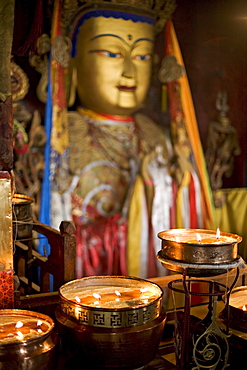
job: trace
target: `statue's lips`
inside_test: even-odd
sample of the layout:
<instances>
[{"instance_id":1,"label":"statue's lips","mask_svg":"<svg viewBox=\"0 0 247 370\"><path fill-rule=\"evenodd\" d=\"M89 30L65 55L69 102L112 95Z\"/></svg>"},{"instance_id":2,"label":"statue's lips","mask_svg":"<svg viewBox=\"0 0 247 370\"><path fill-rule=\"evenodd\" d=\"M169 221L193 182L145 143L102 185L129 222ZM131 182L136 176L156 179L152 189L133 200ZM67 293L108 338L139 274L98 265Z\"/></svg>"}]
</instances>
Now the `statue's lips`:
<instances>
[{"instance_id":1,"label":"statue's lips","mask_svg":"<svg viewBox=\"0 0 247 370\"><path fill-rule=\"evenodd\" d=\"M124 86L117 86L118 90L127 92L131 92L136 90L136 86L130 86L132 87Z\"/></svg>"}]
</instances>

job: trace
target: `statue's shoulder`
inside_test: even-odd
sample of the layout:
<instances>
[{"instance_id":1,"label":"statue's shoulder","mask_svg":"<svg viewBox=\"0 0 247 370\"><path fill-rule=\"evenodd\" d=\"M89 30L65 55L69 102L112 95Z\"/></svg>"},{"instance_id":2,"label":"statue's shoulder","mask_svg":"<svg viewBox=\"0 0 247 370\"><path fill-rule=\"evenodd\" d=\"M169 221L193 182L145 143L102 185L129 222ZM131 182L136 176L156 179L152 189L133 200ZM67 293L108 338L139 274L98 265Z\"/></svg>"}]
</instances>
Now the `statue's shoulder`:
<instances>
[{"instance_id":1,"label":"statue's shoulder","mask_svg":"<svg viewBox=\"0 0 247 370\"><path fill-rule=\"evenodd\" d=\"M135 116L135 120L139 133L140 139L146 144L147 148L147 149L156 147L159 145L166 146L167 144L167 138L164 130L156 123L149 117L141 113L137 113Z\"/></svg>"},{"instance_id":2,"label":"statue's shoulder","mask_svg":"<svg viewBox=\"0 0 247 370\"><path fill-rule=\"evenodd\" d=\"M87 149L90 144L89 125L87 121L83 115L78 112L74 111L69 111L68 114L69 150L69 155L70 169L73 174L75 174L83 168L86 164L89 159L85 157L88 151Z\"/></svg>"}]
</instances>

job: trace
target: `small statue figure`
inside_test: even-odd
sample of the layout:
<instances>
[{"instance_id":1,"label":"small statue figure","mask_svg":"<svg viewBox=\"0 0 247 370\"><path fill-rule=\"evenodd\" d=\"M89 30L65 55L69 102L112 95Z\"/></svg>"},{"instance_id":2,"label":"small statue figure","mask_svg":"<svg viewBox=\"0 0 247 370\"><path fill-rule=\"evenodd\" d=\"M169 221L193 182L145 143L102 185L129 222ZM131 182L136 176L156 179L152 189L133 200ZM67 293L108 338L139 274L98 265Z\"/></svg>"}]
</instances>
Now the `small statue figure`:
<instances>
[{"instance_id":1,"label":"small statue figure","mask_svg":"<svg viewBox=\"0 0 247 370\"><path fill-rule=\"evenodd\" d=\"M229 109L227 102L227 95L226 91L220 92L217 94L216 107L219 113L217 122L212 122L209 127L209 129L206 154L205 154L212 190L216 190L222 188L223 176L230 177L233 170L234 160L234 156L239 155L241 151L238 140L236 130L231 124L230 119L226 116Z\"/></svg>"}]
</instances>

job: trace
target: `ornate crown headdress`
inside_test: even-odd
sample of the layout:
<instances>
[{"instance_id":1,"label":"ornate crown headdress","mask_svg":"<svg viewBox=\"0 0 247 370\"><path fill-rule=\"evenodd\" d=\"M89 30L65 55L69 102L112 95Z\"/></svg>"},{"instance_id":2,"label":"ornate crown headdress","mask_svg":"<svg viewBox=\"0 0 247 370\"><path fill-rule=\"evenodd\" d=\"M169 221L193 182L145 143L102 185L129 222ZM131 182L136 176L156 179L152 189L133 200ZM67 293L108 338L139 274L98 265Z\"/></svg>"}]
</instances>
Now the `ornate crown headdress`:
<instances>
[{"instance_id":1,"label":"ornate crown headdress","mask_svg":"<svg viewBox=\"0 0 247 370\"><path fill-rule=\"evenodd\" d=\"M72 20L79 11L87 8L90 9L98 9L96 8L105 9L114 9L126 12L132 12L141 15L148 16L154 19L155 23L155 29L157 34L162 31L166 22L170 18L176 7L176 3L175 0L97 0L89 0L81 2L80 0L64 0L63 11L63 20L64 28L67 29Z\"/></svg>"}]
</instances>

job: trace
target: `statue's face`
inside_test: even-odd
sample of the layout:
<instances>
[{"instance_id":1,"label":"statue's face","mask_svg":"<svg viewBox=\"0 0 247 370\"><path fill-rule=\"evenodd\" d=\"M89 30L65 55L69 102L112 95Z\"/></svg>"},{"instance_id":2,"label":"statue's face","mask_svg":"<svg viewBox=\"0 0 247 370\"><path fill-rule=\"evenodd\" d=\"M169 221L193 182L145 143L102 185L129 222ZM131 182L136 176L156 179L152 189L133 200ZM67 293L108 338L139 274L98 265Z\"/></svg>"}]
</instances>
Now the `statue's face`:
<instances>
[{"instance_id":1,"label":"statue's face","mask_svg":"<svg viewBox=\"0 0 247 370\"><path fill-rule=\"evenodd\" d=\"M77 41L77 54L73 61L73 65L77 71L77 91L80 102L85 108L90 109L96 112L113 115L129 115L140 108L146 96L149 86L151 74L151 69L154 34L152 24L112 18L108 19L103 17L87 19L80 29Z\"/></svg>"}]
</instances>

